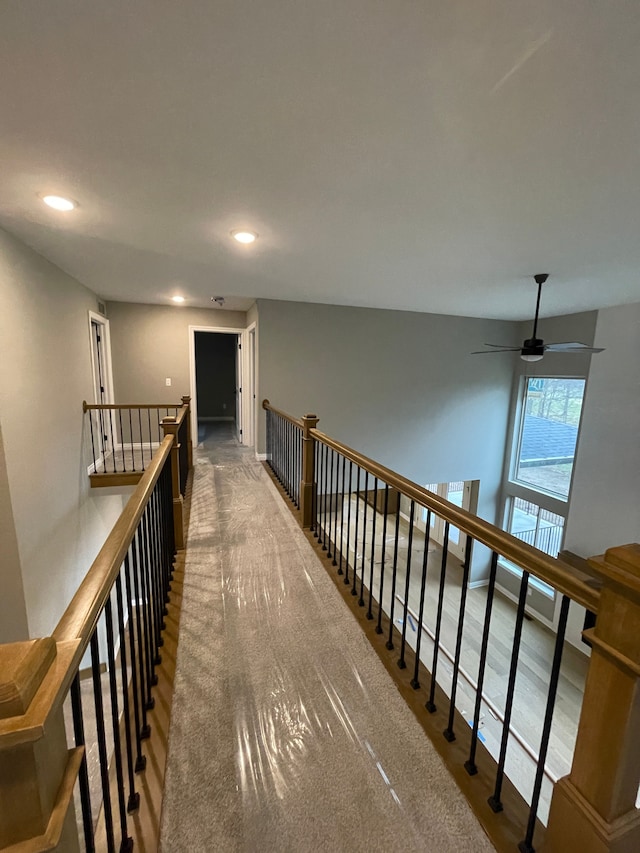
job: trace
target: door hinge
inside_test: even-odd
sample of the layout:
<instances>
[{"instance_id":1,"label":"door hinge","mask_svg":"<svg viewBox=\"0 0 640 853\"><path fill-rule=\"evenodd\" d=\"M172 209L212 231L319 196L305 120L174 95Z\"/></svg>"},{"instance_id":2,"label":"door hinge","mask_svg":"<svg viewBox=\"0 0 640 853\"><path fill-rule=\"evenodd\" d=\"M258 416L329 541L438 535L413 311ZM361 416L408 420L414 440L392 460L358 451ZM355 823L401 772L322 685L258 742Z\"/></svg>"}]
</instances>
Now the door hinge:
<instances>
[{"instance_id":1,"label":"door hinge","mask_svg":"<svg viewBox=\"0 0 640 853\"><path fill-rule=\"evenodd\" d=\"M97 335L96 337L98 344L101 340L101 339L100 335Z\"/></svg>"},{"instance_id":2,"label":"door hinge","mask_svg":"<svg viewBox=\"0 0 640 853\"><path fill-rule=\"evenodd\" d=\"M242 435L243 432L241 428L239 431L240 436L241 435Z\"/></svg>"},{"instance_id":3,"label":"door hinge","mask_svg":"<svg viewBox=\"0 0 640 853\"><path fill-rule=\"evenodd\" d=\"M238 347L239 350L243 349L242 348L242 346L239 342Z\"/></svg>"},{"instance_id":4,"label":"door hinge","mask_svg":"<svg viewBox=\"0 0 640 853\"><path fill-rule=\"evenodd\" d=\"M100 392L103 393L105 392L105 390L104 386L100 386Z\"/></svg>"}]
</instances>

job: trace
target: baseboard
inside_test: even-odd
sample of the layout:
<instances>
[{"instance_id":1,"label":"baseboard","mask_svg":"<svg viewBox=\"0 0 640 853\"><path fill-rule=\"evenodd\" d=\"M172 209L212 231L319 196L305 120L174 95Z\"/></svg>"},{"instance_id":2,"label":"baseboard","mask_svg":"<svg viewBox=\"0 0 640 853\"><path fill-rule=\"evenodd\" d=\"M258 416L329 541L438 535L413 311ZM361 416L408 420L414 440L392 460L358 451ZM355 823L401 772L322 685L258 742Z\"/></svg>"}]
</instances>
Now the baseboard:
<instances>
[{"instance_id":1,"label":"baseboard","mask_svg":"<svg viewBox=\"0 0 640 853\"><path fill-rule=\"evenodd\" d=\"M267 453L260 453L256 452L255 455L257 461L267 461L268 455Z\"/></svg>"}]
</instances>

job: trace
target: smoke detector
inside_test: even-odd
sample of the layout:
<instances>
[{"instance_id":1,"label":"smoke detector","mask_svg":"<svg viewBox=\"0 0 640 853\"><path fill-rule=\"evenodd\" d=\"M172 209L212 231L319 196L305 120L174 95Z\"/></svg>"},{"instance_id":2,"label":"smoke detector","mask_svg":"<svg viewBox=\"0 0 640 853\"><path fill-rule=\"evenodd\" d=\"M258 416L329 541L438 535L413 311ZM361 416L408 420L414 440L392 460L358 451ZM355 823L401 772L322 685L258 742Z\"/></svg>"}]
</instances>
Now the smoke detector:
<instances>
[{"instance_id":1,"label":"smoke detector","mask_svg":"<svg viewBox=\"0 0 640 853\"><path fill-rule=\"evenodd\" d=\"M218 297L211 297L211 301L215 303L220 307L223 307L225 303L225 298L221 296L216 296Z\"/></svg>"}]
</instances>

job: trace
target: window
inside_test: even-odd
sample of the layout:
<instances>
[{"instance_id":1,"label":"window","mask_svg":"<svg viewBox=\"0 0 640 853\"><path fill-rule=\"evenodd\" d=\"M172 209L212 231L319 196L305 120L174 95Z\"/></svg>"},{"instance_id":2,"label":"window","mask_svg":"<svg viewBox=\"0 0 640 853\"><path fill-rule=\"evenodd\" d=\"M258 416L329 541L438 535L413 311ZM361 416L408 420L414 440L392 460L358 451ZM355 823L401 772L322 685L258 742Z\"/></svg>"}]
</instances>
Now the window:
<instances>
[{"instance_id":1,"label":"window","mask_svg":"<svg viewBox=\"0 0 640 853\"><path fill-rule=\"evenodd\" d=\"M541 490L568 499L584 391L584 379L542 378L527 378L526 384L515 463L514 479L536 490Z\"/></svg>"},{"instance_id":2,"label":"window","mask_svg":"<svg viewBox=\"0 0 640 853\"><path fill-rule=\"evenodd\" d=\"M519 401L512 455L507 479L504 486L505 497L504 528L517 538L553 557L557 556L562 547L585 384L582 378L525 377ZM555 597L554 589L537 579L531 577L531 585L552 603ZM519 576L522 570L501 557L498 565L509 574ZM509 585L505 575L499 582L501 586Z\"/></svg>"},{"instance_id":3,"label":"window","mask_svg":"<svg viewBox=\"0 0 640 853\"><path fill-rule=\"evenodd\" d=\"M564 526L564 516L543 508L530 501L517 497L510 500L508 510L508 519L507 530L517 538L555 557L560 551Z\"/></svg>"}]
</instances>

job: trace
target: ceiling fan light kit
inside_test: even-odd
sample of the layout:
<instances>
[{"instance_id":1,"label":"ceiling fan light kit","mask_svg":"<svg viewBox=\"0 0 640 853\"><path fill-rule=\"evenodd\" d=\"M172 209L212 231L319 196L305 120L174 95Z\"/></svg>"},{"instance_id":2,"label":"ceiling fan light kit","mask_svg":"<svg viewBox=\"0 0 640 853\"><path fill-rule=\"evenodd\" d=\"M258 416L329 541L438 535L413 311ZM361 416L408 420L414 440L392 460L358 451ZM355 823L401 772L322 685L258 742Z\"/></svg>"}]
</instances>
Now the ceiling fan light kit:
<instances>
[{"instance_id":1,"label":"ceiling fan light kit","mask_svg":"<svg viewBox=\"0 0 640 853\"><path fill-rule=\"evenodd\" d=\"M602 352L604 348L595 348L579 342L564 342L549 344L545 344L543 340L537 337L537 329L542 285L546 282L549 276L548 274L535 274L534 279L538 287L536 307L532 334L531 338L524 340L521 347L504 346L493 344L485 344L493 349L478 351L471 354L483 354L501 352L519 352L522 360L529 363L540 361L546 352L583 353L595 353Z\"/></svg>"}]
</instances>

